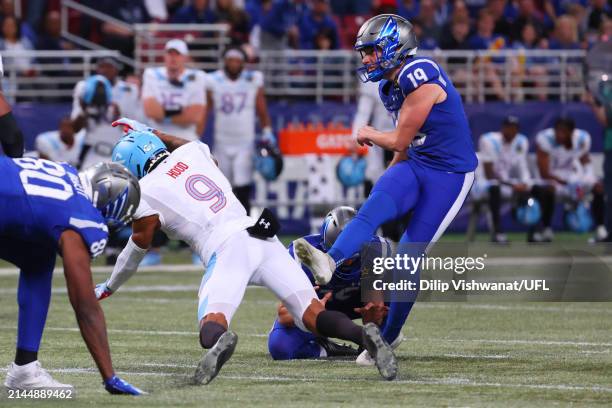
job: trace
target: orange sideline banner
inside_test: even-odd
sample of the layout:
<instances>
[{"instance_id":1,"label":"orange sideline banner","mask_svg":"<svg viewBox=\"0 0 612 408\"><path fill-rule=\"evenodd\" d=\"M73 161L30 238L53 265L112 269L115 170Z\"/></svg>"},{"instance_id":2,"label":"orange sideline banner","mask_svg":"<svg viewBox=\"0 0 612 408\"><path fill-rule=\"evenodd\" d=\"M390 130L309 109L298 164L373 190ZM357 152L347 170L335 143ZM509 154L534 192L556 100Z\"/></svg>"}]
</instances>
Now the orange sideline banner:
<instances>
[{"instance_id":1,"label":"orange sideline banner","mask_svg":"<svg viewBox=\"0 0 612 408\"><path fill-rule=\"evenodd\" d=\"M279 132L279 145L282 153L286 155L321 154L336 154L343 155L351 153L351 148L355 143L353 139L351 129L342 128L331 129L327 128L321 129L284 129ZM367 153L367 147L363 146L358 148L357 152L362 155Z\"/></svg>"}]
</instances>

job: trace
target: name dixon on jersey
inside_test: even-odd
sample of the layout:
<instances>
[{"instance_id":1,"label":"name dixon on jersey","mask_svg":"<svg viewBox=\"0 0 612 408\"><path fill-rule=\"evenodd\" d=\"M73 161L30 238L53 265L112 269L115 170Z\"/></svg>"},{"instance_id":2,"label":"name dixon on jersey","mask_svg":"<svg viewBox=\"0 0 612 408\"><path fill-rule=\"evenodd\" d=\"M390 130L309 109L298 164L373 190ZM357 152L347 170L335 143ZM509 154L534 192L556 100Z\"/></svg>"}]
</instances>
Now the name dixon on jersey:
<instances>
[{"instance_id":1,"label":"name dixon on jersey","mask_svg":"<svg viewBox=\"0 0 612 408\"><path fill-rule=\"evenodd\" d=\"M179 162L173 166L166 174L171 177L175 179L179 177L183 172L189 168L190 167L186 164L182 162Z\"/></svg>"}]
</instances>

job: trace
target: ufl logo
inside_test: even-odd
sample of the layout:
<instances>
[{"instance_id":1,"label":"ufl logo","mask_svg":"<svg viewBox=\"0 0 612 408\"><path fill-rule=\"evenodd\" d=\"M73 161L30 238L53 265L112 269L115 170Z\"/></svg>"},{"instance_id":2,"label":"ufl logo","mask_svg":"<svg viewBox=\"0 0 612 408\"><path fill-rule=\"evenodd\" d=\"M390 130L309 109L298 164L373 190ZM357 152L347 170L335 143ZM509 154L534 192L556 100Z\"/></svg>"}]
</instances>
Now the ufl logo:
<instances>
[{"instance_id":1,"label":"ufl logo","mask_svg":"<svg viewBox=\"0 0 612 408\"><path fill-rule=\"evenodd\" d=\"M148 152L154 148L152 147L154 147L152 142L148 142L150 143L145 144L142 149L143 149L144 152Z\"/></svg>"}]
</instances>

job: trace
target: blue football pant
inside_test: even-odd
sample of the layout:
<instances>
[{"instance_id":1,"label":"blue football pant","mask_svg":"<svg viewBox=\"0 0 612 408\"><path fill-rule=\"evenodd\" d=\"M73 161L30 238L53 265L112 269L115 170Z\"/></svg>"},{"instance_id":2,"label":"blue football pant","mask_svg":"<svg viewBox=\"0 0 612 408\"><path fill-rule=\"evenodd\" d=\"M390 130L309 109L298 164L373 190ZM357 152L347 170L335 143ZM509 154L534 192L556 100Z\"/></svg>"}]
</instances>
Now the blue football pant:
<instances>
[{"instance_id":1,"label":"blue football pant","mask_svg":"<svg viewBox=\"0 0 612 408\"><path fill-rule=\"evenodd\" d=\"M344 229L328 253L339 263L360 250L363 243L367 242L381 224L399 218L412 210L412 217L405 232L400 239L400 243L423 243L423 250L438 240L459 211L469 192L474 180L474 173L455 173L433 169L422 165L413 160L407 160L397 164L386 170L374 187L370 195L355 217ZM413 302L400 301L392 302L382 333L386 340L390 343L397 337L412 307ZM418 273L411 278L418 280Z\"/></svg>"},{"instance_id":2,"label":"blue football pant","mask_svg":"<svg viewBox=\"0 0 612 408\"><path fill-rule=\"evenodd\" d=\"M268 341L268 347L271 357L275 360L310 359L320 357L321 347L315 340L316 337L311 333L303 331L296 327L286 327L275 320L273 327L269 334Z\"/></svg>"},{"instance_id":3,"label":"blue football pant","mask_svg":"<svg viewBox=\"0 0 612 408\"><path fill-rule=\"evenodd\" d=\"M52 280L56 257L56 248L52 246L46 246L39 243L21 242L10 238L0 237L0 258L14 264L20 269L17 299L19 308L18 319L17 348L34 352L39 350L41 340L45 324L50 301Z\"/></svg>"}]
</instances>

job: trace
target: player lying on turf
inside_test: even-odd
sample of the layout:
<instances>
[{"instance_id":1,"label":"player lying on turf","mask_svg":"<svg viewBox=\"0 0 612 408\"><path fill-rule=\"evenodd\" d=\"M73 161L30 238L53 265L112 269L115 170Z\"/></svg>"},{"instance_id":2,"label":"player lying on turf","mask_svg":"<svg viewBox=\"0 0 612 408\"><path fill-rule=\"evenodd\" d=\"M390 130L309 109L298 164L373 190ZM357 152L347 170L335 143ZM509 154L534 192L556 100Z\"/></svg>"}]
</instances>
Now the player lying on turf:
<instances>
[{"instance_id":1,"label":"player lying on turf","mask_svg":"<svg viewBox=\"0 0 612 408\"><path fill-rule=\"evenodd\" d=\"M147 129L144 125L128 120L121 120L114 123L132 130L114 147L113 160L121 161L140 179L141 203L134 217L131 239L118 258L111 278L97 289L98 297L102 298L117 290L135 271L151 242L155 231L161 229L170 236L187 242L207 265L199 290L198 320L200 325L200 342L203 348L210 349L201 360L195 374L195 382L208 383L217 375L221 367L231 356L237 344L237 336L228 327L249 283L266 286L281 300L291 314L297 327L317 335L348 340L368 349L376 359L377 367L384 378L393 379L398 371L395 356L375 325L356 326L346 315L339 312L325 310L309 281L276 237L277 221L265 212L256 223L247 215L245 210L233 193L229 182L217 167L207 145L198 141L190 142L157 132L158 136L142 129Z\"/></svg>"},{"instance_id":2,"label":"player lying on turf","mask_svg":"<svg viewBox=\"0 0 612 408\"><path fill-rule=\"evenodd\" d=\"M335 270L332 279L326 284L314 287L318 295L326 301L326 310L335 310L343 313L353 320L362 317L364 322L371 322L381 325L386 315L386 307L383 302L363 302L360 284L362 272L361 256L358 254L345 261L342 265ZM351 347L338 344L327 338L317 336L296 327L290 313L281 303L278 309L278 316L268 337L268 349L273 359L278 360L300 359L334 357L357 357L358 351ZM321 227L319 234L308 235L303 238L322 251L329 249L348 222L356 215L356 211L351 207L344 206L335 208L328 213ZM376 251L376 256L388 256L391 252L391 248L388 242L383 238L374 235L371 241L371 248ZM308 268L303 265L302 269L313 285L317 284L316 279ZM365 350L359 359L357 363L371 365ZM294 257L293 242L289 247L289 254ZM402 340L399 336L392 348L396 348Z\"/></svg>"},{"instance_id":3,"label":"player lying on turf","mask_svg":"<svg viewBox=\"0 0 612 408\"><path fill-rule=\"evenodd\" d=\"M417 43L411 24L400 16L387 14L373 17L364 23L358 33L355 49L361 52L363 66L360 71L365 81L380 81L379 90L380 96L387 109L395 117L396 129L389 132L382 132L366 125L358 131L358 141L362 144L375 144L396 153L391 165L380 178L356 216L347 226L326 254L303 240L296 240L294 247L299 258L316 274L329 281L338 265L358 252L363 243L367 242L381 224L412 212L412 218L400 241L398 252L410 256L418 256L440 237L459 211L472 185L477 162L470 130L460 97L447 74L430 58L416 57ZM390 343L396 339L413 305L416 294L412 294L412 299L399 298L402 294L393 291L388 315L382 330L384 338ZM398 283L400 279L419 280L419 272L413 274L396 272L394 279ZM410 247L402 244L419 243Z\"/></svg>"},{"instance_id":4,"label":"player lying on turf","mask_svg":"<svg viewBox=\"0 0 612 408\"><path fill-rule=\"evenodd\" d=\"M10 366L4 383L7 388L25 390L72 387L54 380L41 366L37 359L50 301L53 272L57 253L62 256L69 299L75 312L82 336L103 378L106 390L111 393L139 395L143 392L118 378L113 371L103 311L96 300L90 267L90 259L103 253L108 237L108 227L117 227L129 222L139 202L140 195L138 182L124 167L116 163L101 164L80 173L66 163L58 164L47 160L28 158L11 159L0 156L0 173L3 177L0 187L0 258L14 264L20 268L17 298L19 305L16 359Z\"/></svg>"}]
</instances>

